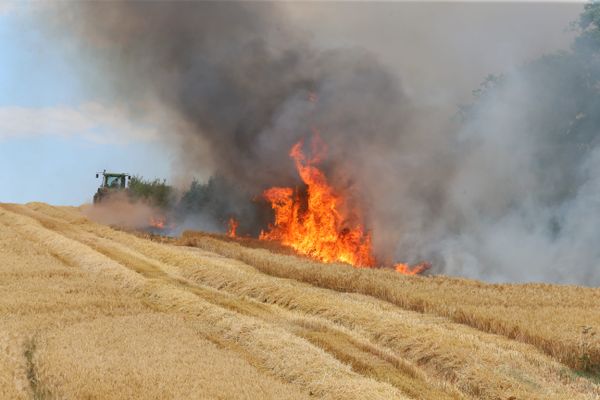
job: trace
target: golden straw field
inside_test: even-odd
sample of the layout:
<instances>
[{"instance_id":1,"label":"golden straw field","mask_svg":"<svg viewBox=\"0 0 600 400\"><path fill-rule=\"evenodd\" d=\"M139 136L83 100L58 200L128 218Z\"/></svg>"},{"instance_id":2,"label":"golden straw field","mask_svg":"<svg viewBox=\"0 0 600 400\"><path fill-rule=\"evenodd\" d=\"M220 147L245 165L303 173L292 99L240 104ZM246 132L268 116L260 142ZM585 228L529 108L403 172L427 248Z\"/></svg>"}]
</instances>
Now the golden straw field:
<instances>
[{"instance_id":1,"label":"golden straw field","mask_svg":"<svg viewBox=\"0 0 600 400\"><path fill-rule=\"evenodd\" d=\"M0 399L475 399L600 399L600 289L539 284L519 285L496 285L439 276L403 276L392 271L356 269L343 265L326 265L217 236L188 232L178 239L160 241L91 222L76 207L54 207L39 203L23 205L0 204Z\"/></svg>"}]
</instances>

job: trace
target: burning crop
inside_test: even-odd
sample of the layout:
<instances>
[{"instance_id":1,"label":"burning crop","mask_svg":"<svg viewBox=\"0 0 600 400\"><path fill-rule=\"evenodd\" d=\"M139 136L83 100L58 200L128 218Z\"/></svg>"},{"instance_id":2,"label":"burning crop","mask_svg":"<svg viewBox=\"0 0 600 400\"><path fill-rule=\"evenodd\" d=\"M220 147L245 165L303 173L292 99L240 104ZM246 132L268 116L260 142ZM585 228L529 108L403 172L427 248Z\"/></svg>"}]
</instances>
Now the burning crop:
<instances>
[{"instance_id":1,"label":"burning crop","mask_svg":"<svg viewBox=\"0 0 600 400\"><path fill-rule=\"evenodd\" d=\"M151 216L150 219L149 223L151 227L158 229L165 229L166 225L166 218L165 218L161 216Z\"/></svg>"},{"instance_id":2,"label":"burning crop","mask_svg":"<svg viewBox=\"0 0 600 400\"><path fill-rule=\"evenodd\" d=\"M264 191L263 196L270 203L275 215L274 222L267 231L261 231L260 239L278 241L293 248L299 253L327 263L342 262L361 268L372 268L379 265L373 253L371 234L365 227L359 210L350 206L344 194L337 190L329 183L326 175L317 165L326 156L327 147L316 132L311 141L311 156L305 155L302 149L304 144L303 139L292 146L289 155L294 160L297 171L307 190L305 197L297 190L287 187L273 187ZM395 270L404 274L418 274L429 268L429 264L423 263L411 268L406 264L396 264Z\"/></svg>"},{"instance_id":3,"label":"burning crop","mask_svg":"<svg viewBox=\"0 0 600 400\"><path fill-rule=\"evenodd\" d=\"M234 217L230 217L228 221L228 229L227 236L234 238L237 236L237 229L239 225L239 221L237 221Z\"/></svg>"}]
</instances>

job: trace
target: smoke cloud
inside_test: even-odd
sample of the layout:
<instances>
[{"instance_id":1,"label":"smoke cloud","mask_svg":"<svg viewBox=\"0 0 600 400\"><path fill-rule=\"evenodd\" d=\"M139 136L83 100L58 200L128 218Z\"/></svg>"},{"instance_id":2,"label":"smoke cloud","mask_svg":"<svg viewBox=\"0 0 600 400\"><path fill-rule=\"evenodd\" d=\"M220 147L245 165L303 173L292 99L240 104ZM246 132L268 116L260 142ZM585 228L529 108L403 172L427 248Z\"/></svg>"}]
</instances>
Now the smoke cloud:
<instances>
[{"instance_id":1,"label":"smoke cloud","mask_svg":"<svg viewBox=\"0 0 600 400\"><path fill-rule=\"evenodd\" d=\"M323 166L337 188L342 188L363 210L380 259L413 262L430 260L435 272L494 281L540 281L600 285L599 249L594 242L598 235L598 197L600 190L597 104L595 65L586 58L591 50L576 49L531 61L487 82L471 106L462 108L439 97L419 97L417 84L405 90L401 78L410 82L411 76L397 76L372 52L361 47L324 45L315 37L291 24L284 7L268 3L205 2L183 3L129 3L71 3L50 14L55 28L77 36L88 48L87 56L103 69L118 99L126 103L149 100L173 117L171 139L181 146L181 175L193 175L208 169L219 174L252 199L271 185L291 186L299 181L287 152L291 145L317 128L330 150ZM247 219L255 221L257 216L248 211ZM231 209L246 210L245 206L238 204ZM463 42L457 34L456 48Z\"/></svg>"}]
</instances>

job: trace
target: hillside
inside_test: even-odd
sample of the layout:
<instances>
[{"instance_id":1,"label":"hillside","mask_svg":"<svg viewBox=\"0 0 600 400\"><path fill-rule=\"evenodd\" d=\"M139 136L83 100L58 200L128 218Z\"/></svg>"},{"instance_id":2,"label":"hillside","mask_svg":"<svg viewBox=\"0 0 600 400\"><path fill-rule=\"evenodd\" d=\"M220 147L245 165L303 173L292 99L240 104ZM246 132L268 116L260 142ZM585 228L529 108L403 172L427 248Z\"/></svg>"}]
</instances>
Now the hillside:
<instances>
[{"instance_id":1,"label":"hillside","mask_svg":"<svg viewBox=\"0 0 600 400\"><path fill-rule=\"evenodd\" d=\"M188 233L176 240L161 242L88 221L77 208L32 203L27 205L0 204L0 399L161 399L165 398L278 399L600 399L600 289L537 284L525 285L492 285L470 280L442 277L404 276L392 271L357 269L342 265L326 265L200 233Z\"/></svg>"}]
</instances>

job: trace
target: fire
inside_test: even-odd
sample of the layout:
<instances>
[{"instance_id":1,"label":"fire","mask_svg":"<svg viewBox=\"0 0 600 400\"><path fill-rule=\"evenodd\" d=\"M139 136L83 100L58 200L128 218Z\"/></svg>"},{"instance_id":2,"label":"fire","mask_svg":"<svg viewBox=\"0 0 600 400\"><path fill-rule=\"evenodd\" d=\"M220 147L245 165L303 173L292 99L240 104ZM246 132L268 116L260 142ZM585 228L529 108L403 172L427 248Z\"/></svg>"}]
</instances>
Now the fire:
<instances>
[{"instance_id":1,"label":"fire","mask_svg":"<svg viewBox=\"0 0 600 400\"><path fill-rule=\"evenodd\" d=\"M239 225L239 223L235 218L231 217L230 218L228 222L228 229L227 236L234 238L236 237L236 232Z\"/></svg>"},{"instance_id":2,"label":"fire","mask_svg":"<svg viewBox=\"0 0 600 400\"><path fill-rule=\"evenodd\" d=\"M430 264L426 262L423 262L418 264L411 268L408 264L402 263L395 264L394 268L398 272L407 275L416 275L421 273L425 271L430 268L432 268Z\"/></svg>"},{"instance_id":3,"label":"fire","mask_svg":"<svg viewBox=\"0 0 600 400\"><path fill-rule=\"evenodd\" d=\"M299 141L291 149L289 155L294 160L296 168L307 189L306 199L303 199L298 191L287 187L274 187L264 191L263 196L270 203L275 215L274 224L270 226L268 231L261 232L260 239L278 241L293 248L298 252L324 262L344 262L357 267L370 268L378 266L373 254L371 236L360 221L360 213L350 208L344 196L330 185L324 173L316 166L326 154L326 147L317 134L312 139L312 153L310 159L302 152L303 141ZM428 269L419 265L412 269L407 264L397 264L396 271L407 274L416 274Z\"/></svg>"},{"instance_id":4,"label":"fire","mask_svg":"<svg viewBox=\"0 0 600 400\"><path fill-rule=\"evenodd\" d=\"M150 225L155 228L160 229L164 229L166 225L166 218L162 216L158 216L158 217L153 216L151 217L150 218Z\"/></svg>"}]
</instances>

